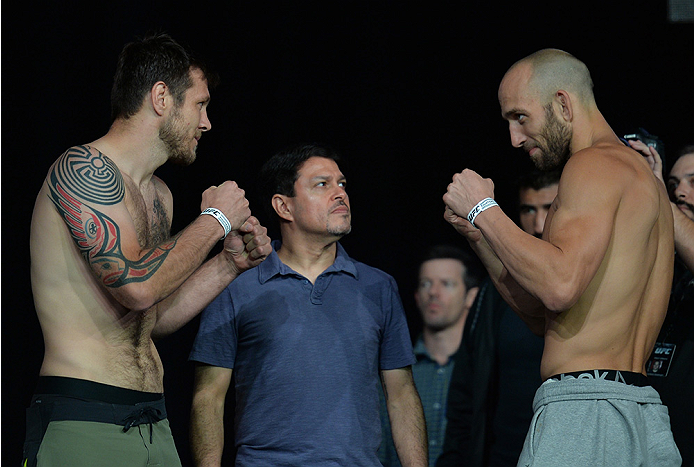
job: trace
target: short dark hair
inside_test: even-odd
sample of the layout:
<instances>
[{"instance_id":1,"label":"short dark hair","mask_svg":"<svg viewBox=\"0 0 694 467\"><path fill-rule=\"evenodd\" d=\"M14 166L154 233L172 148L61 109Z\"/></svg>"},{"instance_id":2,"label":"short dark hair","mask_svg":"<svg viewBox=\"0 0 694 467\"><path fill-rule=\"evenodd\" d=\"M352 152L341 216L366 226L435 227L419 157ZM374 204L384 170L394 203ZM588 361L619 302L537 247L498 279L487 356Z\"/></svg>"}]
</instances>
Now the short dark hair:
<instances>
[{"instance_id":1,"label":"short dark hair","mask_svg":"<svg viewBox=\"0 0 694 467\"><path fill-rule=\"evenodd\" d=\"M686 145L681 148L676 154L675 161L685 155L694 154L694 144L690 145Z\"/></svg>"},{"instance_id":2,"label":"short dark hair","mask_svg":"<svg viewBox=\"0 0 694 467\"><path fill-rule=\"evenodd\" d=\"M342 162L342 158L338 152L329 146L316 143L309 143L295 146L282 150L270 158L262 167L259 174L259 195L263 206L270 218L277 218L277 214L272 207L272 199L275 194L279 194L290 197L295 197L295 183L299 176L298 172L306 161L314 156L333 160L339 167Z\"/></svg>"},{"instance_id":3,"label":"short dark hair","mask_svg":"<svg viewBox=\"0 0 694 467\"><path fill-rule=\"evenodd\" d=\"M452 259L460 261L464 267L464 274L463 279L467 290L478 286L487 274L476 255L464 248L451 244L437 244L430 247L426 250L419 263L420 268L424 262L437 259Z\"/></svg>"},{"instance_id":4,"label":"short dark hair","mask_svg":"<svg viewBox=\"0 0 694 467\"><path fill-rule=\"evenodd\" d=\"M120 53L111 91L111 117L113 122L119 118L127 119L139 111L145 96L156 82L165 81L178 106L183 102L185 91L192 86L191 69L201 70L211 89L218 83L218 76L209 70L199 58L193 56L192 52L165 33L153 33L126 44Z\"/></svg>"},{"instance_id":5,"label":"short dark hair","mask_svg":"<svg viewBox=\"0 0 694 467\"><path fill-rule=\"evenodd\" d=\"M559 183L561 174L561 170L543 171L538 169L534 169L521 175L517 180L516 184L518 188L518 191L525 189L531 188L535 190L539 190Z\"/></svg>"}]
</instances>

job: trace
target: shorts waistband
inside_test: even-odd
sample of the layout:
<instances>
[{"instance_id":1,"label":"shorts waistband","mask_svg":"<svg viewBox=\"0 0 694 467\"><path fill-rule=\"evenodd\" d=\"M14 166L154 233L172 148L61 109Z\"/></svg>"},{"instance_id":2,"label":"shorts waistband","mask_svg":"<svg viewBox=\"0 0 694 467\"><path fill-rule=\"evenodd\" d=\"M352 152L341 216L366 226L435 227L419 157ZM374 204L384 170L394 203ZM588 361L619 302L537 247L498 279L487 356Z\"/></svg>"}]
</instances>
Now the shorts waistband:
<instances>
[{"instance_id":1,"label":"shorts waistband","mask_svg":"<svg viewBox=\"0 0 694 467\"><path fill-rule=\"evenodd\" d=\"M640 373L618 370L596 369L598 370L587 370L563 373L551 376L548 380L562 381L568 379L590 379L612 381L640 387L652 386L646 376Z\"/></svg>"},{"instance_id":2,"label":"shorts waistband","mask_svg":"<svg viewBox=\"0 0 694 467\"><path fill-rule=\"evenodd\" d=\"M159 401L163 399L163 393L155 393L139 391L105 384L92 381L74 378L58 376L41 376L38 381L35 394L50 395L58 395L112 404L125 405L134 405L142 403Z\"/></svg>"}]
</instances>

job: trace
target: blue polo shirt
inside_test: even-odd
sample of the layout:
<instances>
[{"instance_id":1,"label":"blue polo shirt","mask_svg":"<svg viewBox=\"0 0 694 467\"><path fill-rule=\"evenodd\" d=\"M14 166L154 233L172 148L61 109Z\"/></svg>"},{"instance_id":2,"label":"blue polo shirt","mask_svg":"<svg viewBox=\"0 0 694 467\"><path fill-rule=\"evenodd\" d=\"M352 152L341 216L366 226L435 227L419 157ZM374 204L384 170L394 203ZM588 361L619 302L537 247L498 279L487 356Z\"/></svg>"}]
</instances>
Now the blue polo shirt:
<instances>
[{"instance_id":1,"label":"blue polo shirt","mask_svg":"<svg viewBox=\"0 0 694 467\"><path fill-rule=\"evenodd\" d=\"M189 360L234 369L236 396L235 432L238 466L321 465L379 466L377 452L380 441L379 401L379 371L409 366L415 361L404 311L394 279L386 273L351 259L338 243L335 262L312 283L282 263L276 253L282 244L275 240L272 254L257 267L239 275L204 311Z\"/></svg>"}]
</instances>

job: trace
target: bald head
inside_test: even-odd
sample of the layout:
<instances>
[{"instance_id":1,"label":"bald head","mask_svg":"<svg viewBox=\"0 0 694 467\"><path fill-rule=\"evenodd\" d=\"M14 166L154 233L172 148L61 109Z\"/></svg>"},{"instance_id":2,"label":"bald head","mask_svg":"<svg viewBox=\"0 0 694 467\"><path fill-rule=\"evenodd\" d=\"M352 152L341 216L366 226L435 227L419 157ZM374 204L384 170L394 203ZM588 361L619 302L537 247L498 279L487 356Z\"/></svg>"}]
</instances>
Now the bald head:
<instances>
[{"instance_id":1,"label":"bald head","mask_svg":"<svg viewBox=\"0 0 694 467\"><path fill-rule=\"evenodd\" d=\"M593 83L588 69L585 64L568 53L557 49L542 49L516 62L507 72L504 78L520 74L526 82L527 90L532 93L544 104L550 101L558 90L564 90L576 96L586 105L594 104Z\"/></svg>"}]
</instances>

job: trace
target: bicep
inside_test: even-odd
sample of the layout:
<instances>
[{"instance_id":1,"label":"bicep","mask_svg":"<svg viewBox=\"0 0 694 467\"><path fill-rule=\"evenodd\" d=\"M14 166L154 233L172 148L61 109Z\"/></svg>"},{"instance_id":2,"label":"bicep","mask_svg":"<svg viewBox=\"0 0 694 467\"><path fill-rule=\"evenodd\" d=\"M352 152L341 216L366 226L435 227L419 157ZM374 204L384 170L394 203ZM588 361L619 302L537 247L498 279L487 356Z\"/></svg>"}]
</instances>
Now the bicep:
<instances>
[{"instance_id":1,"label":"bicep","mask_svg":"<svg viewBox=\"0 0 694 467\"><path fill-rule=\"evenodd\" d=\"M609 247L615 225L615 219L621 196L618 184L608 181L605 174L596 173L595 169L587 170L579 165L572 167L562 175L556 202L556 209L547 225L547 230L543 238L553 245L562 255L561 265L557 273L575 287L578 295L584 291L600 266Z\"/></svg>"},{"instance_id":2,"label":"bicep","mask_svg":"<svg viewBox=\"0 0 694 467\"><path fill-rule=\"evenodd\" d=\"M230 385L233 371L232 369L199 363L195 368L195 394L205 393L218 399L223 400L227 392Z\"/></svg>"},{"instance_id":3,"label":"bicep","mask_svg":"<svg viewBox=\"0 0 694 467\"><path fill-rule=\"evenodd\" d=\"M48 196L68 229L72 238L80 253L103 284L108 287L118 287L128 283L146 280L161 263L166 256L166 247L152 255L140 256L141 249L132 219L125 205L125 185L122 174L110 159L96 150L82 146L69 148L55 163L47 175Z\"/></svg>"}]
</instances>

